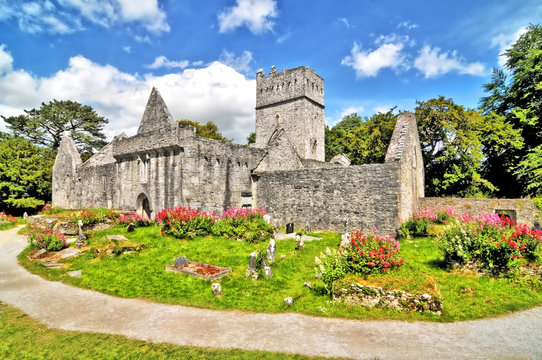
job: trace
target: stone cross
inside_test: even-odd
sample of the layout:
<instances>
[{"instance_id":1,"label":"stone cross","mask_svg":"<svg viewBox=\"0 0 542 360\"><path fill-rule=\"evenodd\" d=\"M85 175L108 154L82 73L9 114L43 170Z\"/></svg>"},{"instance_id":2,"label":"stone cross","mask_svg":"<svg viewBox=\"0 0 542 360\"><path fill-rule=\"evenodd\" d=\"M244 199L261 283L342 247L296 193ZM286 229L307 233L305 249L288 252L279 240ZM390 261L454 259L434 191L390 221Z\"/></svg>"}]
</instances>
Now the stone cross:
<instances>
[{"instance_id":1,"label":"stone cross","mask_svg":"<svg viewBox=\"0 0 542 360\"><path fill-rule=\"evenodd\" d=\"M79 234L76 241L76 244L75 244L78 249L87 245L86 237L85 236L82 229L83 225L82 220L79 220L78 223L79 230Z\"/></svg>"},{"instance_id":2,"label":"stone cross","mask_svg":"<svg viewBox=\"0 0 542 360\"><path fill-rule=\"evenodd\" d=\"M217 296L223 295L221 287L219 283L213 283L212 286L212 290L214 295Z\"/></svg>"},{"instance_id":3,"label":"stone cross","mask_svg":"<svg viewBox=\"0 0 542 360\"><path fill-rule=\"evenodd\" d=\"M301 249L305 247L303 239L301 235L297 234L296 237L296 244L298 249Z\"/></svg>"}]
</instances>

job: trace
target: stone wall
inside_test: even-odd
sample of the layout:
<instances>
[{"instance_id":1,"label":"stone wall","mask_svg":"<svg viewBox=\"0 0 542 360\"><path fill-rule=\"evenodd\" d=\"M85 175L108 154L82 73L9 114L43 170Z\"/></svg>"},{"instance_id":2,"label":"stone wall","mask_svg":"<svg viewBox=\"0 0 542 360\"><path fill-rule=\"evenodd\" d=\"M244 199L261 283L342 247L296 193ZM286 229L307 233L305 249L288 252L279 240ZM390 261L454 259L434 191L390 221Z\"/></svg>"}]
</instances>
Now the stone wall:
<instances>
[{"instance_id":1,"label":"stone wall","mask_svg":"<svg viewBox=\"0 0 542 360\"><path fill-rule=\"evenodd\" d=\"M312 230L345 231L344 219L348 219L346 231L371 231L374 225L379 231L395 235L399 222L398 206L400 185L398 176L399 164L394 163L343 167L266 172L253 176L253 192L257 206L265 209L282 225L292 221L297 229L304 229L307 223Z\"/></svg>"},{"instance_id":2,"label":"stone wall","mask_svg":"<svg viewBox=\"0 0 542 360\"><path fill-rule=\"evenodd\" d=\"M540 227L541 220L537 216L539 210L530 199L489 199L467 198L455 198L451 197L443 198L430 197L419 199L419 208L444 208L451 207L456 211L460 213L466 213L475 216L481 213L500 213L504 210L513 219L519 223L523 223L529 226L536 226Z\"/></svg>"},{"instance_id":3,"label":"stone wall","mask_svg":"<svg viewBox=\"0 0 542 360\"><path fill-rule=\"evenodd\" d=\"M256 104L256 147L264 148L275 130L281 128L285 130L287 135L294 143L298 154L302 158L324 161L325 155L325 127L323 79L312 70L306 67L301 67L296 69L284 70L278 74L273 68L267 79L262 71L257 73Z\"/></svg>"}]
</instances>

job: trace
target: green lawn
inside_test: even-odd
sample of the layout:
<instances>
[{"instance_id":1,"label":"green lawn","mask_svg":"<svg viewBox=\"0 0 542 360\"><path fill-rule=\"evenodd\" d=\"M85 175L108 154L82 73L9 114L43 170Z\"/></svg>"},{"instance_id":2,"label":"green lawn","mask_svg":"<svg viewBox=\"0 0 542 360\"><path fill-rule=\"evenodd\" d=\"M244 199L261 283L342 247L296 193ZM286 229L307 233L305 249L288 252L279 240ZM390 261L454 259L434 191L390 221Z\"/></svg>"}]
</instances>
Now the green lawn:
<instances>
[{"instance_id":1,"label":"green lawn","mask_svg":"<svg viewBox=\"0 0 542 360\"><path fill-rule=\"evenodd\" d=\"M4 359L109 359L248 359L324 359L319 357L310 357L260 351L232 350L221 350L166 344L155 344L142 341L128 339L123 336L117 336L50 329L16 309L0 302L0 357Z\"/></svg>"},{"instance_id":2,"label":"green lawn","mask_svg":"<svg viewBox=\"0 0 542 360\"><path fill-rule=\"evenodd\" d=\"M438 296L443 302L443 316L349 306L345 304L332 302L323 292L321 283L314 278L314 258L328 247L335 248L340 244L340 235L331 233L318 234L323 240L305 243L306 249L295 250L295 240L277 241L277 262L271 267L274 275L271 279L254 280L245 277L249 254L253 251L265 248L267 244L253 244L215 237L196 238L192 240L180 240L167 236L161 236L158 228L139 228L127 235L123 226L94 233L88 245L98 246L105 243L105 234L123 234L132 241L144 245L142 252L100 259L90 251L76 259L67 261L68 269L51 269L28 261L26 257L27 249L19 257L20 262L30 270L52 280L58 280L117 296L145 298L160 302L216 309L236 309L259 312L295 312L319 316L327 316L360 319L390 319L440 321L446 322L479 318L498 315L542 304L542 293L533 291L510 280L501 278L478 277L457 271L451 272L442 269L440 254L432 238L417 238L413 240L401 240L401 256L406 263L400 271L369 277L367 281L392 289L406 290L416 294L428 293ZM232 268L233 272L220 280L224 296L214 297L209 282L183 274L165 272L165 265L173 263L172 258L185 254L191 260ZM70 278L65 272L82 268L83 278ZM291 308L285 308L283 298L290 296L295 300ZM314 291L302 285L307 281L312 282ZM287 256L281 260L281 255Z\"/></svg>"}]
</instances>

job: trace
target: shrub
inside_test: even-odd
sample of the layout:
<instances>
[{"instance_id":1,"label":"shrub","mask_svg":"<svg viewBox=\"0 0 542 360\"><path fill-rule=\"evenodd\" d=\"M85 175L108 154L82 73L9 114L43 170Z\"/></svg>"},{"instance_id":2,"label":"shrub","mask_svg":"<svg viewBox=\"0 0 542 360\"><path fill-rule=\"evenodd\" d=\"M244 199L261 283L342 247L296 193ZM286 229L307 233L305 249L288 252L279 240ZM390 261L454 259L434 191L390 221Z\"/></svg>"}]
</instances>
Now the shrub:
<instances>
[{"instance_id":1,"label":"shrub","mask_svg":"<svg viewBox=\"0 0 542 360\"><path fill-rule=\"evenodd\" d=\"M348 263L341 250L339 250L326 248L326 251L321 253L319 257L315 257L315 262L316 266L315 269L316 277L322 280L328 294L332 292L332 286L334 281L343 278L349 271Z\"/></svg>"},{"instance_id":2,"label":"shrub","mask_svg":"<svg viewBox=\"0 0 542 360\"><path fill-rule=\"evenodd\" d=\"M373 273L385 273L393 269L399 269L403 263L403 259L399 259L398 255L400 248L399 242L389 235L382 236L374 234L365 235L359 232L352 234L349 245L344 248L344 255L353 273L363 275L367 275Z\"/></svg>"},{"instance_id":3,"label":"shrub","mask_svg":"<svg viewBox=\"0 0 542 360\"><path fill-rule=\"evenodd\" d=\"M35 248L41 249L45 249L48 251L57 251L61 250L67 246L66 239L63 234L50 230L45 231L41 229L33 227L29 227L28 231L25 235L28 239L30 245Z\"/></svg>"},{"instance_id":4,"label":"shrub","mask_svg":"<svg viewBox=\"0 0 542 360\"><path fill-rule=\"evenodd\" d=\"M211 231L213 235L222 236L239 239L249 242L266 241L273 235L274 230L272 226L265 221L264 217L267 213L263 209L241 208L228 208L218 220L214 222Z\"/></svg>"},{"instance_id":5,"label":"shrub","mask_svg":"<svg viewBox=\"0 0 542 360\"><path fill-rule=\"evenodd\" d=\"M157 214L156 219L162 226L162 233L171 235L180 238L191 238L195 236L200 236L209 234L213 223L215 219L214 213L208 214L210 213L201 212L195 209L183 207L176 207L174 208L164 209Z\"/></svg>"},{"instance_id":6,"label":"shrub","mask_svg":"<svg viewBox=\"0 0 542 360\"><path fill-rule=\"evenodd\" d=\"M146 216L142 216L135 211L129 214L122 214L116 218L115 223L115 224L120 225L127 225L131 223L132 223L137 227L147 227L155 225L155 221L150 219Z\"/></svg>"},{"instance_id":7,"label":"shrub","mask_svg":"<svg viewBox=\"0 0 542 360\"><path fill-rule=\"evenodd\" d=\"M51 215L66 211L68 210L62 208L50 205L45 205L38 213L38 215Z\"/></svg>"},{"instance_id":8,"label":"shrub","mask_svg":"<svg viewBox=\"0 0 542 360\"><path fill-rule=\"evenodd\" d=\"M465 215L459 216L459 222L440 238L439 245L444 254L446 263L450 265L457 264L462 265L468 262L474 262L496 274L505 273L512 273L529 261L536 261L540 259L542 236L542 230L531 230L527 225L517 225L507 217L494 214L482 214L476 217Z\"/></svg>"},{"instance_id":9,"label":"shrub","mask_svg":"<svg viewBox=\"0 0 542 360\"><path fill-rule=\"evenodd\" d=\"M428 208L422 210L418 210L414 213L406 220L401 223L399 233L402 237L419 236L423 236L428 235L428 228L431 223L438 224L446 224L451 219L457 216L456 212L451 208L435 210Z\"/></svg>"},{"instance_id":10,"label":"shrub","mask_svg":"<svg viewBox=\"0 0 542 360\"><path fill-rule=\"evenodd\" d=\"M6 221L14 225L18 224L17 223L17 219L14 217L3 212L0 212L0 221Z\"/></svg>"}]
</instances>

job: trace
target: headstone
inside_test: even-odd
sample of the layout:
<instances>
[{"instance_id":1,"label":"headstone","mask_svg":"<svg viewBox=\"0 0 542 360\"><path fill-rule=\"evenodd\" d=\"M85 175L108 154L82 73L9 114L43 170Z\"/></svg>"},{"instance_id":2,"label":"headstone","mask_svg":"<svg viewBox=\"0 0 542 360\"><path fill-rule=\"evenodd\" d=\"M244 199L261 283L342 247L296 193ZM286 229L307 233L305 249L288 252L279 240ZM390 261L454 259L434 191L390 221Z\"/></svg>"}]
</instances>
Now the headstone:
<instances>
[{"instance_id":1,"label":"headstone","mask_svg":"<svg viewBox=\"0 0 542 360\"><path fill-rule=\"evenodd\" d=\"M67 248L62 250L57 253L57 256L60 255L60 259L65 259L80 255L78 254L81 254L81 251L77 249L73 248Z\"/></svg>"},{"instance_id":2,"label":"headstone","mask_svg":"<svg viewBox=\"0 0 542 360\"><path fill-rule=\"evenodd\" d=\"M273 274L270 267L269 266L265 266L264 269L265 278L270 278L274 275Z\"/></svg>"},{"instance_id":3,"label":"headstone","mask_svg":"<svg viewBox=\"0 0 542 360\"><path fill-rule=\"evenodd\" d=\"M293 299L291 297L287 297L284 299L284 303L286 307L288 307L292 306L293 302Z\"/></svg>"},{"instance_id":4,"label":"headstone","mask_svg":"<svg viewBox=\"0 0 542 360\"><path fill-rule=\"evenodd\" d=\"M276 233L280 232L280 225L277 220L276 222L275 220L275 232L278 232Z\"/></svg>"},{"instance_id":5,"label":"headstone","mask_svg":"<svg viewBox=\"0 0 542 360\"><path fill-rule=\"evenodd\" d=\"M256 252L252 252L249 257L249 264L248 269L254 271L258 270L257 269L257 265L256 263L257 261L258 253Z\"/></svg>"},{"instance_id":6,"label":"headstone","mask_svg":"<svg viewBox=\"0 0 542 360\"><path fill-rule=\"evenodd\" d=\"M301 235L297 234L296 237L296 241L297 249L301 249L305 247L303 239Z\"/></svg>"},{"instance_id":7,"label":"headstone","mask_svg":"<svg viewBox=\"0 0 542 360\"><path fill-rule=\"evenodd\" d=\"M264 221L268 224L272 223L271 222L271 216L269 214L265 214L263 217Z\"/></svg>"},{"instance_id":8,"label":"headstone","mask_svg":"<svg viewBox=\"0 0 542 360\"><path fill-rule=\"evenodd\" d=\"M126 228L127 233L130 233L134 231L135 229L135 224L133 223L131 223L127 225L127 230Z\"/></svg>"},{"instance_id":9,"label":"headstone","mask_svg":"<svg viewBox=\"0 0 542 360\"><path fill-rule=\"evenodd\" d=\"M39 250L35 253L32 255L33 260L34 259L36 259L40 257L41 255L45 255L47 253L46 249L41 249Z\"/></svg>"},{"instance_id":10,"label":"headstone","mask_svg":"<svg viewBox=\"0 0 542 360\"><path fill-rule=\"evenodd\" d=\"M286 226L286 234L289 234L294 232L294 224L292 223L287 223Z\"/></svg>"},{"instance_id":11,"label":"headstone","mask_svg":"<svg viewBox=\"0 0 542 360\"><path fill-rule=\"evenodd\" d=\"M78 236L75 244L78 249L87 245L86 237L84 236L82 228L83 224L81 220L78 221L79 230L79 234Z\"/></svg>"},{"instance_id":12,"label":"headstone","mask_svg":"<svg viewBox=\"0 0 542 360\"><path fill-rule=\"evenodd\" d=\"M271 239L267 248L267 256L266 256L268 263L272 263L275 262L276 254L276 247L275 240L273 239Z\"/></svg>"},{"instance_id":13,"label":"headstone","mask_svg":"<svg viewBox=\"0 0 542 360\"><path fill-rule=\"evenodd\" d=\"M122 235L108 235L106 236L108 240L119 242L117 241L127 241L128 239Z\"/></svg>"},{"instance_id":14,"label":"headstone","mask_svg":"<svg viewBox=\"0 0 542 360\"><path fill-rule=\"evenodd\" d=\"M221 287L219 283L213 283L212 286L212 290L214 295L217 296L223 295Z\"/></svg>"},{"instance_id":15,"label":"headstone","mask_svg":"<svg viewBox=\"0 0 542 360\"><path fill-rule=\"evenodd\" d=\"M312 286L311 282L305 282L304 285L304 287L306 287L310 289L312 289Z\"/></svg>"},{"instance_id":16,"label":"headstone","mask_svg":"<svg viewBox=\"0 0 542 360\"><path fill-rule=\"evenodd\" d=\"M188 258L187 260L186 256L181 256L173 259L175 267L181 267L187 264L188 264Z\"/></svg>"},{"instance_id":17,"label":"headstone","mask_svg":"<svg viewBox=\"0 0 542 360\"><path fill-rule=\"evenodd\" d=\"M82 270L73 270L75 271L71 271L67 272L67 276L68 275L75 278L81 278L82 276Z\"/></svg>"},{"instance_id":18,"label":"headstone","mask_svg":"<svg viewBox=\"0 0 542 360\"><path fill-rule=\"evenodd\" d=\"M345 233L341 236L341 240L340 247L343 248L348 247L351 241L350 239L350 235L349 233Z\"/></svg>"},{"instance_id":19,"label":"headstone","mask_svg":"<svg viewBox=\"0 0 542 360\"><path fill-rule=\"evenodd\" d=\"M347 230L348 219L346 218L343 219L344 231L346 234Z\"/></svg>"},{"instance_id":20,"label":"headstone","mask_svg":"<svg viewBox=\"0 0 542 360\"><path fill-rule=\"evenodd\" d=\"M26 212L24 212L23 217L23 219L28 219L28 213Z\"/></svg>"},{"instance_id":21,"label":"headstone","mask_svg":"<svg viewBox=\"0 0 542 360\"><path fill-rule=\"evenodd\" d=\"M307 222L305 227L305 231L308 235L311 231L311 229L309 223Z\"/></svg>"}]
</instances>

